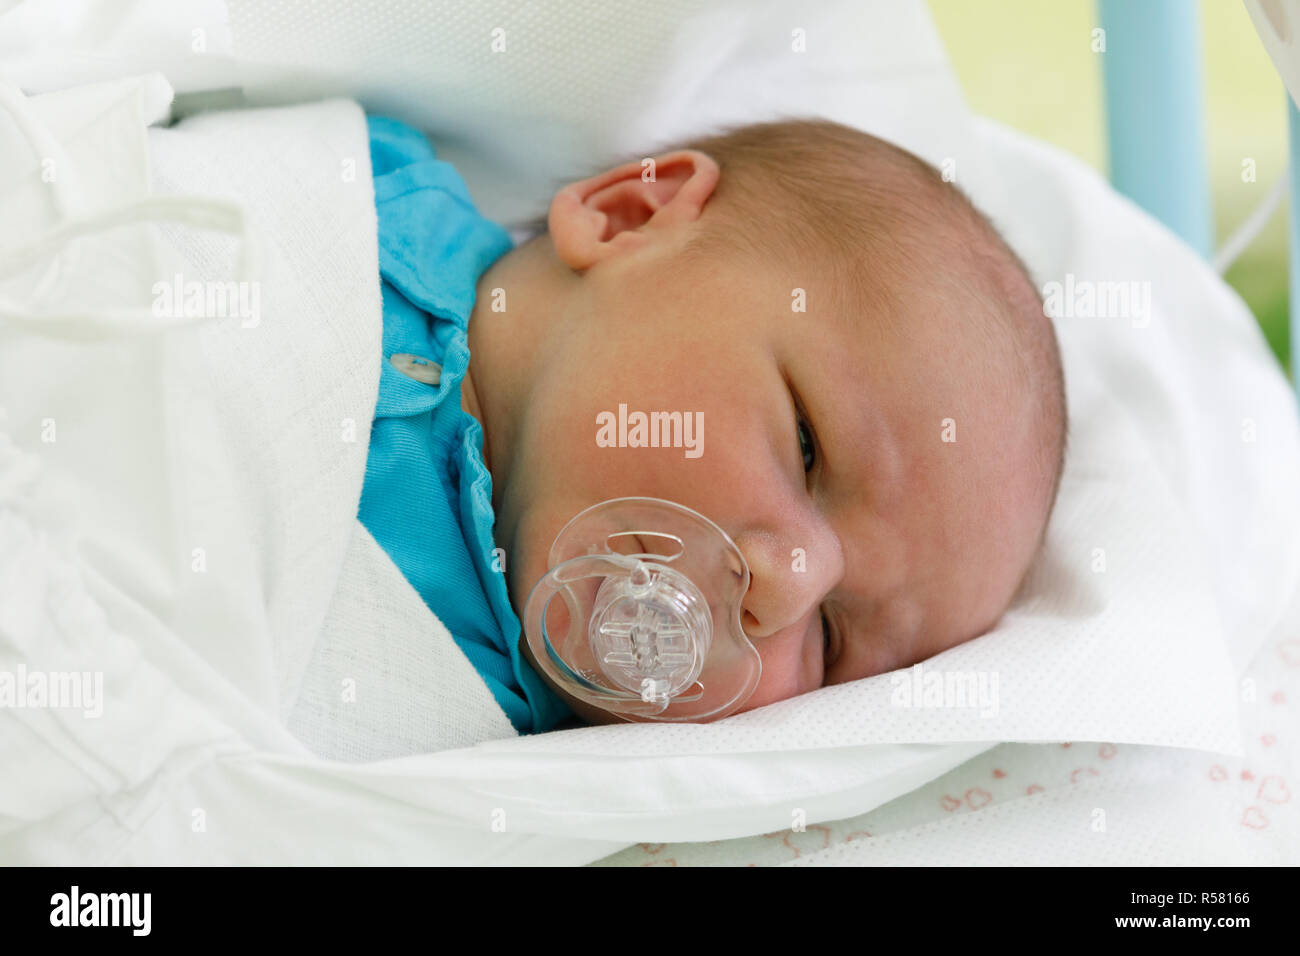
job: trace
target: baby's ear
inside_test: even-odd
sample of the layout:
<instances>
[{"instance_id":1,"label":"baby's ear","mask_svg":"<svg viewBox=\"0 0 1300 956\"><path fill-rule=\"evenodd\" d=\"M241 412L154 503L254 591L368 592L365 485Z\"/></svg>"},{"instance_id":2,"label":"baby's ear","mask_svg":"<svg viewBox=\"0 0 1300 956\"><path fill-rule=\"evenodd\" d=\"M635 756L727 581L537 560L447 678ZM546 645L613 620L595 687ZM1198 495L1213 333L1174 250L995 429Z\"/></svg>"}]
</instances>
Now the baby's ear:
<instances>
[{"instance_id":1,"label":"baby's ear","mask_svg":"<svg viewBox=\"0 0 1300 956\"><path fill-rule=\"evenodd\" d=\"M559 257L574 270L581 271L609 257L637 248L649 241L655 231L696 221L717 186L720 170L714 159L697 150L679 150L637 162L627 163L599 175L567 186L559 191L552 202L548 217L548 229Z\"/></svg>"}]
</instances>

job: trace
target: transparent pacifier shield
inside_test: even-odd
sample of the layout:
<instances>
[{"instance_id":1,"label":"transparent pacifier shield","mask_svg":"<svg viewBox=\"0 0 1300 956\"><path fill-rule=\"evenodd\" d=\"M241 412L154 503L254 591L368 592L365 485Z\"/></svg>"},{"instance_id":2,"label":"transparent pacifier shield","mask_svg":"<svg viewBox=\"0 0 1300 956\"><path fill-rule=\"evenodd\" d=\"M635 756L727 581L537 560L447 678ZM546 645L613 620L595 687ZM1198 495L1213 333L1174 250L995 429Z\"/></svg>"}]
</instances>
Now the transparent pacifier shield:
<instances>
[{"instance_id":1,"label":"transparent pacifier shield","mask_svg":"<svg viewBox=\"0 0 1300 956\"><path fill-rule=\"evenodd\" d=\"M750 580L744 557L723 530L700 514L673 502L648 498L623 498L603 502L577 515L558 535L550 553L550 570L531 592L525 616L525 633L539 666L575 697L630 719L682 721L714 719L735 711L752 694L761 674L761 660L740 626L740 605Z\"/></svg>"}]
</instances>

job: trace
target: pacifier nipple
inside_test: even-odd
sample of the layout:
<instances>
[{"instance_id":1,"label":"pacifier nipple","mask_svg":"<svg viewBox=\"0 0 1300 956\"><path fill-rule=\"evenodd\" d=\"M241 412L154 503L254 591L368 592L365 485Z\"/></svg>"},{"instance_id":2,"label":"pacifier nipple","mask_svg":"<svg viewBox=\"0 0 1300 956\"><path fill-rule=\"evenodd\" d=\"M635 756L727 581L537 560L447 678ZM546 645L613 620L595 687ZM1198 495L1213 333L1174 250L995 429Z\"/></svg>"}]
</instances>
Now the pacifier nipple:
<instances>
[{"instance_id":1,"label":"pacifier nipple","mask_svg":"<svg viewBox=\"0 0 1300 956\"><path fill-rule=\"evenodd\" d=\"M665 566L638 560L626 575L607 576L598 590L588 628L592 653L605 675L621 688L639 694L645 702L664 701L689 689L699 676L712 639L712 621L704 596L687 577Z\"/></svg>"},{"instance_id":2,"label":"pacifier nipple","mask_svg":"<svg viewBox=\"0 0 1300 956\"><path fill-rule=\"evenodd\" d=\"M638 562L629 576L629 593L634 597L640 598L650 591L653 580L652 575L649 568L645 562Z\"/></svg>"}]
</instances>

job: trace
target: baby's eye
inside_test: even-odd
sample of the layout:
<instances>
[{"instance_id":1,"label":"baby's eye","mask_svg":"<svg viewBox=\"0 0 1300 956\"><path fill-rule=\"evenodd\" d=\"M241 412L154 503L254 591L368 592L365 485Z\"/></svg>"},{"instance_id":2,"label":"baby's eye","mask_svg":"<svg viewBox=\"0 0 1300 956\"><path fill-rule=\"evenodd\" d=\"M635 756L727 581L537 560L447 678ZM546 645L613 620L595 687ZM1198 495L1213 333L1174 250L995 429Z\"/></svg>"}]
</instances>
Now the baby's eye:
<instances>
[{"instance_id":1,"label":"baby's eye","mask_svg":"<svg viewBox=\"0 0 1300 956\"><path fill-rule=\"evenodd\" d=\"M823 674L822 685L826 684L826 675L834 664L838 654L834 653L834 637L828 616L822 611L820 615L822 625L823 643Z\"/></svg>"},{"instance_id":2,"label":"baby's eye","mask_svg":"<svg viewBox=\"0 0 1300 956\"><path fill-rule=\"evenodd\" d=\"M806 473L812 470L816 460L815 448L810 429L801 415L797 420L797 431L803 462L803 466Z\"/></svg>"}]
</instances>

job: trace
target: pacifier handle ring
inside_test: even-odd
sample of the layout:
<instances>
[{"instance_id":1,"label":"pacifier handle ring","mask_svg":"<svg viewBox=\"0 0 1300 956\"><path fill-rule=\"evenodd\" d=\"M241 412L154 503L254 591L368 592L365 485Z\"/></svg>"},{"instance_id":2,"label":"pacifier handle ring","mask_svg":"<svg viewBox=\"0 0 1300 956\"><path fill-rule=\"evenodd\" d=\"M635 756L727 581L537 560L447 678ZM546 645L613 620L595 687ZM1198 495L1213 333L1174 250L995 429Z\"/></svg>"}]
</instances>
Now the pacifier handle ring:
<instances>
[{"instance_id":1,"label":"pacifier handle ring","mask_svg":"<svg viewBox=\"0 0 1300 956\"><path fill-rule=\"evenodd\" d=\"M542 653L534 652L539 663L553 680L563 685L566 679L576 685L568 690L581 699L616 713L646 716L664 712L675 698L666 700L656 705L640 695L595 683L569 666L560 656L545 625L545 620L551 603L558 594L563 594L570 614L570 628L582 617L573 603L571 594L566 585L580 579L625 573L628 569L628 558L620 555L599 553L575 558L542 578L529 596L525 614L525 640L531 640L530 634L540 635Z\"/></svg>"},{"instance_id":2,"label":"pacifier handle ring","mask_svg":"<svg viewBox=\"0 0 1300 956\"><path fill-rule=\"evenodd\" d=\"M641 699L632 694L596 684L580 672L571 668L556 651L550 639L549 631L542 629L544 648L550 661L562 675L594 693L604 696L609 695L629 699ZM572 620L576 610L573 605L569 592L565 589L558 588L546 598L541 614L543 621L551 603L557 596L563 596L568 607Z\"/></svg>"}]
</instances>

